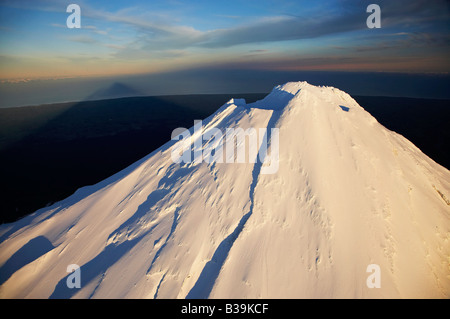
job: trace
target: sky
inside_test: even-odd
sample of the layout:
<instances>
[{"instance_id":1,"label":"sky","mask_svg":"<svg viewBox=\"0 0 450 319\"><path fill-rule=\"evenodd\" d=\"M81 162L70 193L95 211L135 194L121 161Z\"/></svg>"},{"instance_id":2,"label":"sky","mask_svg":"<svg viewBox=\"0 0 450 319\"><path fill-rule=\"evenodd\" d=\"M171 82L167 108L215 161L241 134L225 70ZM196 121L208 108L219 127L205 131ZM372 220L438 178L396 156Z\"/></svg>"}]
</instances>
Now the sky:
<instances>
[{"instance_id":1,"label":"sky","mask_svg":"<svg viewBox=\"0 0 450 319\"><path fill-rule=\"evenodd\" d=\"M274 86L291 81L308 81L313 84L335 86L351 94L443 98L450 98L450 0L326 0L316 1L294 0L230 0L226 1L184 0L0 0L0 107L9 107L84 100L121 86L122 96L181 94L269 92ZM81 28L68 28L67 21L71 14L67 9L71 3L79 5L81 12ZM379 5L381 14L381 28L369 28L366 22L372 13L366 9L372 3Z\"/></svg>"},{"instance_id":2,"label":"sky","mask_svg":"<svg viewBox=\"0 0 450 319\"><path fill-rule=\"evenodd\" d=\"M277 0L214 1L154 0L147 1L133 0L1 0L0 7L0 80L11 81L39 78L78 77L154 73L200 68L230 68L273 70L368 71L427 73L446 73L450 71L449 51L450 41L450 2L435 0L419 1L343 0L305 1ZM381 29L368 29L366 8L372 2L381 7ZM71 2L81 7L81 28L68 29L66 22L69 15L65 10Z\"/></svg>"}]
</instances>

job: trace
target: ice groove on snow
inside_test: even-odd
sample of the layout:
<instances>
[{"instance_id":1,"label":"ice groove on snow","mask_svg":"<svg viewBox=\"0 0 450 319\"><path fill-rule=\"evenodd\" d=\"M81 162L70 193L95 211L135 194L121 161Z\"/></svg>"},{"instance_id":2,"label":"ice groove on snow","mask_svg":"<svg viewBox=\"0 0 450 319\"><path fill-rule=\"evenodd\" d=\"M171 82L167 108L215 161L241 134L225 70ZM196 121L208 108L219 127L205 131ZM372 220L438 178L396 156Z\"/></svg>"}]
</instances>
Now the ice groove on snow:
<instances>
[{"instance_id":1,"label":"ice groove on snow","mask_svg":"<svg viewBox=\"0 0 450 319\"><path fill-rule=\"evenodd\" d=\"M157 299L160 287L161 287L161 285L165 278L166 274L164 274L159 282L157 287L156 288L156 289L153 299Z\"/></svg>"},{"instance_id":2,"label":"ice groove on snow","mask_svg":"<svg viewBox=\"0 0 450 319\"><path fill-rule=\"evenodd\" d=\"M261 155L260 151L253 169L252 174L252 182L249 189L249 195L250 205L249 212L242 217L238 225L231 234L222 241L217 248L210 261L204 267L198 279L186 297L188 299L205 299L209 297L222 268L224 265L231 249L244 228L246 223L253 213L255 191L259 178L263 164L267 155L264 151ZM272 115L268 122L267 127L263 141L267 140L267 146L266 150L270 149L272 129L276 127L284 108L289 104L285 103L281 109L272 110ZM284 92L285 94L289 94L292 98L292 94Z\"/></svg>"},{"instance_id":3,"label":"ice groove on snow","mask_svg":"<svg viewBox=\"0 0 450 319\"><path fill-rule=\"evenodd\" d=\"M173 221L170 232L166 238L165 242L163 243L156 253L147 272L147 274L149 274L153 267L156 261L160 255L163 250L166 246L168 242L172 237L173 233L174 233L178 223L179 215L179 207L177 207L174 212Z\"/></svg>"},{"instance_id":4,"label":"ice groove on snow","mask_svg":"<svg viewBox=\"0 0 450 319\"><path fill-rule=\"evenodd\" d=\"M244 226L251 214L251 212L247 212L241 219L238 225L233 232L220 243L210 261L205 266L195 284L186 297L188 299L204 299L208 298L213 288L214 284L227 257L235 241L241 232Z\"/></svg>"}]
</instances>

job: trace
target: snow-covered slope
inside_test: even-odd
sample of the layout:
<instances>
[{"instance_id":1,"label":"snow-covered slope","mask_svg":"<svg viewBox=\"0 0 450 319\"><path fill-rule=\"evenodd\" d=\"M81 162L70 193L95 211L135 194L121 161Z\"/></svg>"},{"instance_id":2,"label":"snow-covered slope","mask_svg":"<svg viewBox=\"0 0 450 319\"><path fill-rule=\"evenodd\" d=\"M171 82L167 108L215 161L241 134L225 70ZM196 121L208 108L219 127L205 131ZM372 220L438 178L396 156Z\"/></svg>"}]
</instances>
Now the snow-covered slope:
<instances>
[{"instance_id":1,"label":"snow-covered slope","mask_svg":"<svg viewBox=\"0 0 450 319\"><path fill-rule=\"evenodd\" d=\"M318 87L299 82L276 87L265 99L248 105L242 100L232 100L203 122L205 132L217 128L225 132L227 128L278 128L279 154L278 171L274 174L263 174L261 161L242 163L174 163L171 156L176 141L171 141L145 158L99 184L81 189L70 197L21 220L0 227L0 298L267 298L345 298L450 297L450 202L450 172L430 159L405 138L383 127L346 93L331 87ZM69 264L81 265L81 288L69 289L66 284ZM381 288L369 288L366 283L370 263L380 265ZM214 140L203 141L204 148ZM202 136L193 134L192 142Z\"/></svg>"}]
</instances>

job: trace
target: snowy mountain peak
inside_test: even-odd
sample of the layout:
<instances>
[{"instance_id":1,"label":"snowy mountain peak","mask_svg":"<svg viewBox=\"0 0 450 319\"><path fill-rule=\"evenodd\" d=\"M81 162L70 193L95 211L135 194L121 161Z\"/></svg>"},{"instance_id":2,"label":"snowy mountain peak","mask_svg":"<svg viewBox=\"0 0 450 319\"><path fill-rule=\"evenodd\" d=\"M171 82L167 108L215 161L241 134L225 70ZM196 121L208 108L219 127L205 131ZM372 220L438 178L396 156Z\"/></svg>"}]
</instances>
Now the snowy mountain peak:
<instances>
[{"instance_id":1,"label":"snowy mountain peak","mask_svg":"<svg viewBox=\"0 0 450 319\"><path fill-rule=\"evenodd\" d=\"M303 94L310 94L325 97L331 95L337 95L344 99L345 98L349 99L349 100L354 102L353 98L345 92L333 87L325 86L316 86L312 85L305 81L299 82L289 82L285 84L276 86L272 91L271 94L277 94L277 92L285 92L290 94L294 97Z\"/></svg>"},{"instance_id":2,"label":"snowy mountain peak","mask_svg":"<svg viewBox=\"0 0 450 319\"><path fill-rule=\"evenodd\" d=\"M333 87L321 86L315 86L305 82L289 82L285 84L276 86L264 99L248 105L248 107L254 108L276 110L282 110L290 103L293 105L305 104L310 107L314 107L314 105L326 103L329 106L336 107L334 104L338 103L337 107L338 107L345 111L349 111L349 107L363 109L350 95L345 92ZM244 106L243 102L240 100L238 106ZM349 106L340 105L344 104Z\"/></svg>"},{"instance_id":3,"label":"snowy mountain peak","mask_svg":"<svg viewBox=\"0 0 450 319\"><path fill-rule=\"evenodd\" d=\"M274 91L283 91L293 94L291 95L295 95L298 93L303 89L312 89L323 88L312 85L305 81L300 81L298 82L289 82L282 85L279 85L274 88Z\"/></svg>"},{"instance_id":4,"label":"snowy mountain peak","mask_svg":"<svg viewBox=\"0 0 450 319\"><path fill-rule=\"evenodd\" d=\"M383 127L345 92L329 87L317 87L304 82L292 82L276 87L263 100L247 104L244 100L232 99L202 123L199 129L191 127L188 138L169 142L133 165L96 185L83 188L70 197L14 223L0 226L0 297L62 298L347 298L450 297L450 280L448 267L450 228L450 172L430 159L405 138ZM242 144L249 148L241 161L234 147L226 149L226 133L232 129L248 133L242 139L236 138L236 150ZM182 145L204 156L198 160L174 162L173 155ZM80 265L81 288L68 288L68 265ZM276 154L277 170L270 174L264 174L267 158L273 163ZM379 283L369 284L372 269L379 270ZM257 153L265 156L254 159Z\"/></svg>"}]
</instances>

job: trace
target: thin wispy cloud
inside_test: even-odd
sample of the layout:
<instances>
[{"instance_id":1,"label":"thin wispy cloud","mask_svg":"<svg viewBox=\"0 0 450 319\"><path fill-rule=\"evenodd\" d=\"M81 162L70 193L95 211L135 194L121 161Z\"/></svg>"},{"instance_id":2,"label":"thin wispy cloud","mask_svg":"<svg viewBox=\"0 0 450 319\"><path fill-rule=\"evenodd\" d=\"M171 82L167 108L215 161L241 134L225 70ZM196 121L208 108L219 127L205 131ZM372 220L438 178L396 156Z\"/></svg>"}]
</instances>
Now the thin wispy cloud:
<instances>
[{"instance_id":1,"label":"thin wispy cloud","mask_svg":"<svg viewBox=\"0 0 450 319\"><path fill-rule=\"evenodd\" d=\"M93 44L98 42L98 41L89 36L85 36L81 35L79 36L74 36L68 37L69 40L75 42L86 44Z\"/></svg>"},{"instance_id":2,"label":"thin wispy cloud","mask_svg":"<svg viewBox=\"0 0 450 319\"><path fill-rule=\"evenodd\" d=\"M342 6L345 10L337 14L330 12L318 12L314 15L291 15L262 17L250 23L241 23L233 27L203 31L196 30L194 26L180 25L173 25L159 21L154 24L151 15L147 19L143 13L139 16L129 15L135 10L123 11L115 13L96 11L89 12L92 16L129 25L148 35L147 41L162 45L183 47L194 46L217 48L260 42L276 42L288 40L297 40L315 38L340 33L367 29L364 1L356 5L354 1L342 1ZM448 7L441 0L431 4L427 1L380 1L383 11L383 20L385 27L401 26L406 24L424 27L424 23L431 21L447 21L450 16L448 11L441 9ZM183 37L185 41L173 41Z\"/></svg>"},{"instance_id":3,"label":"thin wispy cloud","mask_svg":"<svg viewBox=\"0 0 450 319\"><path fill-rule=\"evenodd\" d=\"M89 26L84 26L83 28L91 31L97 34L102 35L107 35L108 33L107 31L103 30L99 30L96 26L88 25Z\"/></svg>"}]
</instances>

